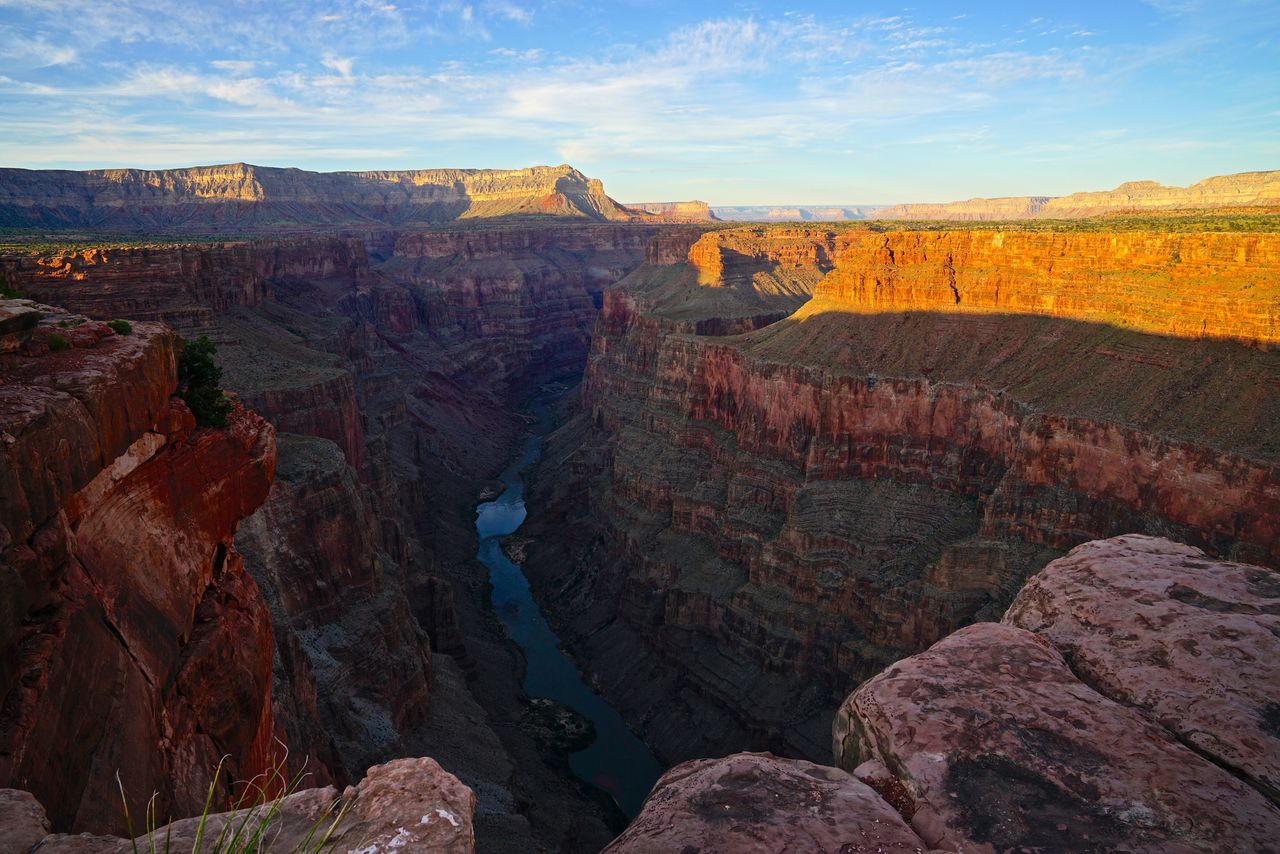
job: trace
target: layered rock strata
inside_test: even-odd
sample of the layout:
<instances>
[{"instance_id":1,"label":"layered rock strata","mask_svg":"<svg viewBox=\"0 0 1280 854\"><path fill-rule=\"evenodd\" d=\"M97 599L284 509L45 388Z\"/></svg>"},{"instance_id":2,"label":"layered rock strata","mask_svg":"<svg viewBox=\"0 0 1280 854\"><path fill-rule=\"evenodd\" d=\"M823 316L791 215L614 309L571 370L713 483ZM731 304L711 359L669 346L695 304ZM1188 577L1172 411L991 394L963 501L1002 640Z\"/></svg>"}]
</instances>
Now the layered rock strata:
<instances>
[{"instance_id":1,"label":"layered rock strata","mask_svg":"<svg viewBox=\"0 0 1280 854\"><path fill-rule=\"evenodd\" d=\"M1110 191L1080 192L1060 197L1035 196L999 198L979 198L940 204L909 204L888 206L875 210L872 216L878 219L897 219L1012 220L1034 218L1083 218L1118 212L1141 214L1174 210L1227 209L1235 207L1273 207L1280 204L1280 171L1261 171L1211 177L1185 187L1166 186L1154 181L1137 181L1127 182Z\"/></svg>"},{"instance_id":2,"label":"layered rock strata","mask_svg":"<svg viewBox=\"0 0 1280 854\"><path fill-rule=\"evenodd\" d=\"M18 287L44 296L70 295L103 319L123 314L131 294L146 302L148 315L181 323L186 335L207 334L218 344L225 385L281 430L278 479L263 509L244 523L237 540L270 605L277 649L273 666L275 715L292 755L329 770L340 784L357 777L368 764L405 754L430 753L476 788L480 798L479 832L489 850L523 850L534 844L567 850L597 850L611 837L602 812L514 725L523 712L519 667L499 626L487 619L484 569L475 564L471 505L483 478L500 469L522 423L513 410L538 383L580 369L601 290L641 263L653 226L587 226L382 233L372 259L361 242L339 238L293 239L208 247L209 257L183 266L178 260L206 250L197 246L130 256L92 255L73 283L46 274L65 265L14 258L9 269L35 269ZM224 278L250 283L254 299L228 302L202 278L205 269L218 269ZM293 259L295 250L310 253L309 267L261 264L256 258ZM158 269L175 270L169 278L151 276Z\"/></svg>"},{"instance_id":3,"label":"layered rock strata","mask_svg":"<svg viewBox=\"0 0 1280 854\"><path fill-rule=\"evenodd\" d=\"M518 216L551 216L603 220L631 218L631 214L606 195L602 183L566 165L509 170L471 170L451 169L321 173L240 163L169 170L114 169L85 171L0 169L0 223L12 227L83 228L134 233L237 233L342 226L373 229L414 224L433 224L463 218Z\"/></svg>"},{"instance_id":4,"label":"layered rock strata","mask_svg":"<svg viewBox=\"0 0 1280 854\"><path fill-rule=\"evenodd\" d=\"M971 621L998 617L1028 575L1081 541L1136 531L1175 537L1219 555L1280 566L1279 362L1273 313L1280 244L1274 235L832 231L792 228L687 235L681 264L678 241L653 248L650 263L607 292L584 382L581 412L551 438L546 465L558 475L535 486L526 569L590 673L668 761L751 747L824 760L824 729L837 699L850 686Z\"/></svg>"},{"instance_id":5,"label":"layered rock strata","mask_svg":"<svg viewBox=\"0 0 1280 854\"><path fill-rule=\"evenodd\" d=\"M20 846L5 850L44 852L48 854L129 854L136 850L196 850L201 839L206 847L221 839L231 841L238 834L242 845L261 832L260 852L292 852L320 846L337 854L365 854L382 851L429 851L444 854L472 854L476 849L473 822L476 801L474 793L430 758L402 759L370 768L362 781L340 792L334 787L299 790L279 800L229 812L217 812L164 825L133 840L85 834L48 834L48 822L39 803L26 792L0 789L0 835L0 842L10 838Z\"/></svg>"},{"instance_id":6,"label":"layered rock strata","mask_svg":"<svg viewBox=\"0 0 1280 854\"><path fill-rule=\"evenodd\" d=\"M198 811L220 758L227 757L225 780L248 779L273 764L276 752L270 688L272 631L264 601L231 542L235 527L266 498L275 465L274 429L259 417L237 406L225 430L197 429L189 410L175 398L174 336L161 325L137 323L127 336L62 311L26 304L44 316L0 378L0 589L5 606L0 628L0 781L36 793L56 826L102 831L117 829L122 817L117 777L134 810L140 811L154 791L160 813Z\"/></svg>"}]
</instances>

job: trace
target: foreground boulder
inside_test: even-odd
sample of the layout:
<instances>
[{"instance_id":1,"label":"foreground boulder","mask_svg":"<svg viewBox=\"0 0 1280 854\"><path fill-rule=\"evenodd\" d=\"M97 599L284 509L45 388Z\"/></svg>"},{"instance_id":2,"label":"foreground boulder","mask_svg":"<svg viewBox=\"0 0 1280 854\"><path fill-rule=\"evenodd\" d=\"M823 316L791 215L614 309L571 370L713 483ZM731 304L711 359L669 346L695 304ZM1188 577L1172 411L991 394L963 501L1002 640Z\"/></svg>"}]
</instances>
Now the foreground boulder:
<instances>
[{"instance_id":1,"label":"foreground boulder","mask_svg":"<svg viewBox=\"0 0 1280 854\"><path fill-rule=\"evenodd\" d=\"M299 791L280 801L268 822L265 818L272 805L208 816L202 827L206 846L226 831L228 839L237 827L245 827L244 838L254 829L264 825L263 839L270 840L260 851L293 852L321 842L329 834L323 850L337 854L370 854L393 851L468 854L475 851L472 821L476 798L471 790L429 758L401 759L370 768L364 780L340 794L332 787ZM126 854L138 850L192 851L201 826L201 818L184 819L132 841L115 837L83 835L35 835L45 824L43 812L27 793L0 789L0 842L33 840L34 848L14 848L46 854Z\"/></svg>"},{"instance_id":2,"label":"foreground boulder","mask_svg":"<svg viewBox=\"0 0 1280 854\"><path fill-rule=\"evenodd\" d=\"M1277 750L1265 716L1280 682L1280 636L1274 632L1277 574L1268 570L1206 559L1199 551L1154 538L1129 536L1083 545L1033 578L1000 624L976 624L952 634L925 652L899 662L855 690L840 709L833 731L837 764L883 789L890 785L902 794L898 807L929 846L955 850L1065 850L1210 851L1272 850L1280 832L1280 810L1269 794Z\"/></svg>"},{"instance_id":3,"label":"foreground boulder","mask_svg":"<svg viewBox=\"0 0 1280 854\"><path fill-rule=\"evenodd\" d=\"M1132 535L1082 545L1032 578L1007 611L1004 622L1036 632L1062 654L1074 673L1100 693L1123 704L1147 710L1160 725L1197 752L1246 779L1276 803L1280 797L1280 574L1265 568L1210 559L1199 549L1157 538Z\"/></svg>"},{"instance_id":4,"label":"foreground boulder","mask_svg":"<svg viewBox=\"0 0 1280 854\"><path fill-rule=\"evenodd\" d=\"M917 852L928 848L903 820L877 793L842 770L799 760L782 759L767 753L740 753L720 759L688 761L667 772L656 784L641 812L625 832L605 850L611 854L659 854L663 852L815 852Z\"/></svg>"}]
</instances>

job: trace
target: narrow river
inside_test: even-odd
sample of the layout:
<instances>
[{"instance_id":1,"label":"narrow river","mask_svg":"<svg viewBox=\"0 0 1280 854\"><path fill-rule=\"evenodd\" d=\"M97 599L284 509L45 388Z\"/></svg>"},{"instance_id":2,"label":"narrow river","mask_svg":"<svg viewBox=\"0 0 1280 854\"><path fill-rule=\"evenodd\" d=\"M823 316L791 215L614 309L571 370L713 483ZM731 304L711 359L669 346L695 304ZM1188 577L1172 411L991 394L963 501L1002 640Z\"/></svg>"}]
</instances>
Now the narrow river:
<instances>
[{"instance_id":1,"label":"narrow river","mask_svg":"<svg viewBox=\"0 0 1280 854\"><path fill-rule=\"evenodd\" d=\"M520 472L540 458L543 441L550 428L549 404L558 394L541 394L530 401L529 409L538 419L520 454L500 477L506 488L495 500L478 505L476 527L480 540L477 559L490 570L493 606L511 638L522 648L528 664L523 688L532 697L545 697L572 708L593 722L596 738L588 747L568 756L571 769L581 779L609 793L629 819L634 817L662 769L646 745L627 728L617 711L596 694L584 682L573 660L562 650L558 639L533 599L526 576L501 550L500 538L515 532L527 517Z\"/></svg>"}]
</instances>

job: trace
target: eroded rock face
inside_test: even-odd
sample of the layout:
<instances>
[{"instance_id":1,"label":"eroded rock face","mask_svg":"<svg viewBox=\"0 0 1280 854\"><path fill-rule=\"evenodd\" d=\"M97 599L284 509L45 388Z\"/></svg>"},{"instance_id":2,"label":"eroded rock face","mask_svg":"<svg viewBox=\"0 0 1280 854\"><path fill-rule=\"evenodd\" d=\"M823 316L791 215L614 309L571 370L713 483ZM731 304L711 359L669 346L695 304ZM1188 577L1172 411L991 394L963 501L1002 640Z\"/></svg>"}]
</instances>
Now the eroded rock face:
<instances>
[{"instance_id":1,"label":"eroded rock face","mask_svg":"<svg viewBox=\"0 0 1280 854\"><path fill-rule=\"evenodd\" d=\"M1245 779L1272 800L1280 804L1280 573L1260 567L1210 559L1199 549L1155 538L1133 535L1081 545L1034 576L1010 606L1003 622L1035 632L1061 653L1074 673L1095 690L1122 704L1146 710L1159 724L1197 752Z\"/></svg>"},{"instance_id":2,"label":"eroded rock face","mask_svg":"<svg viewBox=\"0 0 1280 854\"><path fill-rule=\"evenodd\" d=\"M403 751L409 737L428 715L430 672L430 645L410 609L399 568L382 549L378 523L368 494L336 445L326 439L278 433L279 465L268 501L239 527L235 543L270 604L278 645L275 667L275 703L291 745L304 756L310 750L339 779L353 779L374 762Z\"/></svg>"},{"instance_id":3,"label":"eroded rock face","mask_svg":"<svg viewBox=\"0 0 1280 854\"><path fill-rule=\"evenodd\" d=\"M275 727L270 708L271 627L264 602L231 543L235 525L265 499L275 465L274 431L264 420L237 406L226 430L197 429L184 404L169 397L175 386L173 335L160 325L137 323L131 335L71 335L77 317L50 310L43 322L67 331L68 347L14 357L0 381L3 495L0 535L0 585L6 605L0 631L4 665L0 672L0 781L32 791L45 804L55 827L110 831L122 821L115 772L137 808L156 790L163 810L192 810L202 803L213 769L224 755L238 777L252 777L272 761Z\"/></svg>"},{"instance_id":4,"label":"eroded rock face","mask_svg":"<svg viewBox=\"0 0 1280 854\"><path fill-rule=\"evenodd\" d=\"M324 850L344 854L370 854L395 851L470 854L476 850L472 823L476 800L474 793L430 758L401 759L370 768L362 781L340 793L333 787L301 790L275 803L248 810L214 813L202 821L198 817L175 822L132 840L101 836L60 834L34 837L38 851L53 854L130 854L136 845L141 851L168 846L174 851L193 850L199 832L206 846L225 832L230 840L238 827L248 828L243 837L265 825L263 852L287 852L326 840ZM0 834L25 832L14 839L30 840L44 815L39 805L25 792L0 789ZM7 804L22 812L10 822Z\"/></svg>"},{"instance_id":5,"label":"eroded rock face","mask_svg":"<svg viewBox=\"0 0 1280 854\"><path fill-rule=\"evenodd\" d=\"M865 851L920 852L928 847L900 816L870 788L842 770L798 760L782 759L766 753L742 753L719 759L690 761L668 771L655 785L638 817L605 851L614 854L657 854L661 852L696 851L711 854L738 852L785 852L801 850L824 854Z\"/></svg>"},{"instance_id":6,"label":"eroded rock face","mask_svg":"<svg viewBox=\"0 0 1280 854\"><path fill-rule=\"evenodd\" d=\"M1280 811L1260 793L1183 746L1141 712L1108 699L1075 678L1058 652L1043 638L1013 626L985 623L962 629L924 652L894 665L855 691L842 707L835 726L836 762L850 772L868 760L878 761L895 775L915 800L912 824L930 846L963 851L969 846L989 846L995 850L1046 848L1057 850L1209 850L1266 848L1280 827Z\"/></svg>"},{"instance_id":7,"label":"eroded rock face","mask_svg":"<svg viewBox=\"0 0 1280 854\"><path fill-rule=\"evenodd\" d=\"M1280 565L1280 392L1272 315L1280 246L1274 235L1062 234L980 231L887 232L790 227L664 236L648 264L607 292L583 385L583 412L550 441L546 458L561 480L535 485L527 567L549 610L603 686L668 761L751 746L824 760L826 720L848 687L974 620L998 620L1026 577L1080 542L1134 532L1180 539L1215 555ZM1213 340L1233 328L1242 340ZM670 263L685 246L687 263Z\"/></svg>"},{"instance_id":8,"label":"eroded rock face","mask_svg":"<svg viewBox=\"0 0 1280 854\"><path fill-rule=\"evenodd\" d=\"M598 220L627 219L632 215L605 194L602 183L566 165L509 170L465 170L453 169L320 173L239 163L168 170L121 169L80 171L0 169L0 220L6 224L55 228L91 227L141 233L195 231L201 233L344 225L358 226L436 223L462 218L520 215L566 216Z\"/></svg>"}]
</instances>

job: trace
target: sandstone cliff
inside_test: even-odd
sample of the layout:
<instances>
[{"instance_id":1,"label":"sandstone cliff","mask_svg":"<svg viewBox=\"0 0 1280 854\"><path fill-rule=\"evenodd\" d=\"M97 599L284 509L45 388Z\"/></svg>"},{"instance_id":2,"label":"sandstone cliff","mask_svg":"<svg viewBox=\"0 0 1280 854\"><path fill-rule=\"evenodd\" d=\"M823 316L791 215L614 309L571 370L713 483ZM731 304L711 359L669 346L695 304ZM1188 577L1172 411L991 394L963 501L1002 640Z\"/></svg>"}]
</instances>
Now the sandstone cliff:
<instances>
[{"instance_id":1,"label":"sandstone cliff","mask_svg":"<svg viewBox=\"0 0 1280 854\"><path fill-rule=\"evenodd\" d=\"M798 228L718 232L650 246L653 261L607 292L584 382L581 413L552 438L547 458L562 482L542 481L536 489L527 570L590 672L668 761L738 749L772 749L822 761L826 721L846 688L974 620L998 617L1027 576L1064 550L1090 539L1137 531L1175 537L1218 554L1279 566L1280 353L1274 347L1278 241L1273 235L836 231Z\"/></svg>"},{"instance_id":2,"label":"sandstone cliff","mask_svg":"<svg viewBox=\"0 0 1280 854\"><path fill-rule=\"evenodd\" d=\"M0 169L0 225L17 227L72 228L139 233L227 233L332 226L380 227L435 223L475 217L550 216L605 220L630 218L630 214L606 195L600 180L587 178L569 165L508 170L430 170L322 173L238 164L151 171L134 169L84 171Z\"/></svg>"},{"instance_id":3,"label":"sandstone cliff","mask_svg":"<svg viewBox=\"0 0 1280 854\"><path fill-rule=\"evenodd\" d=\"M1 629L0 781L36 793L56 827L108 831L122 826L116 772L136 811L156 792L161 813L198 811L220 757L228 757L229 780L246 779L270 766L276 755L270 685L272 629L265 605L231 540L237 524L265 499L275 465L274 431L255 414L237 407L226 430L198 429L186 407L170 396L175 388L174 336L161 325L138 323L127 337L55 309L6 301L0 314L18 309L45 315L0 375L0 565L5 611Z\"/></svg>"}]
</instances>

